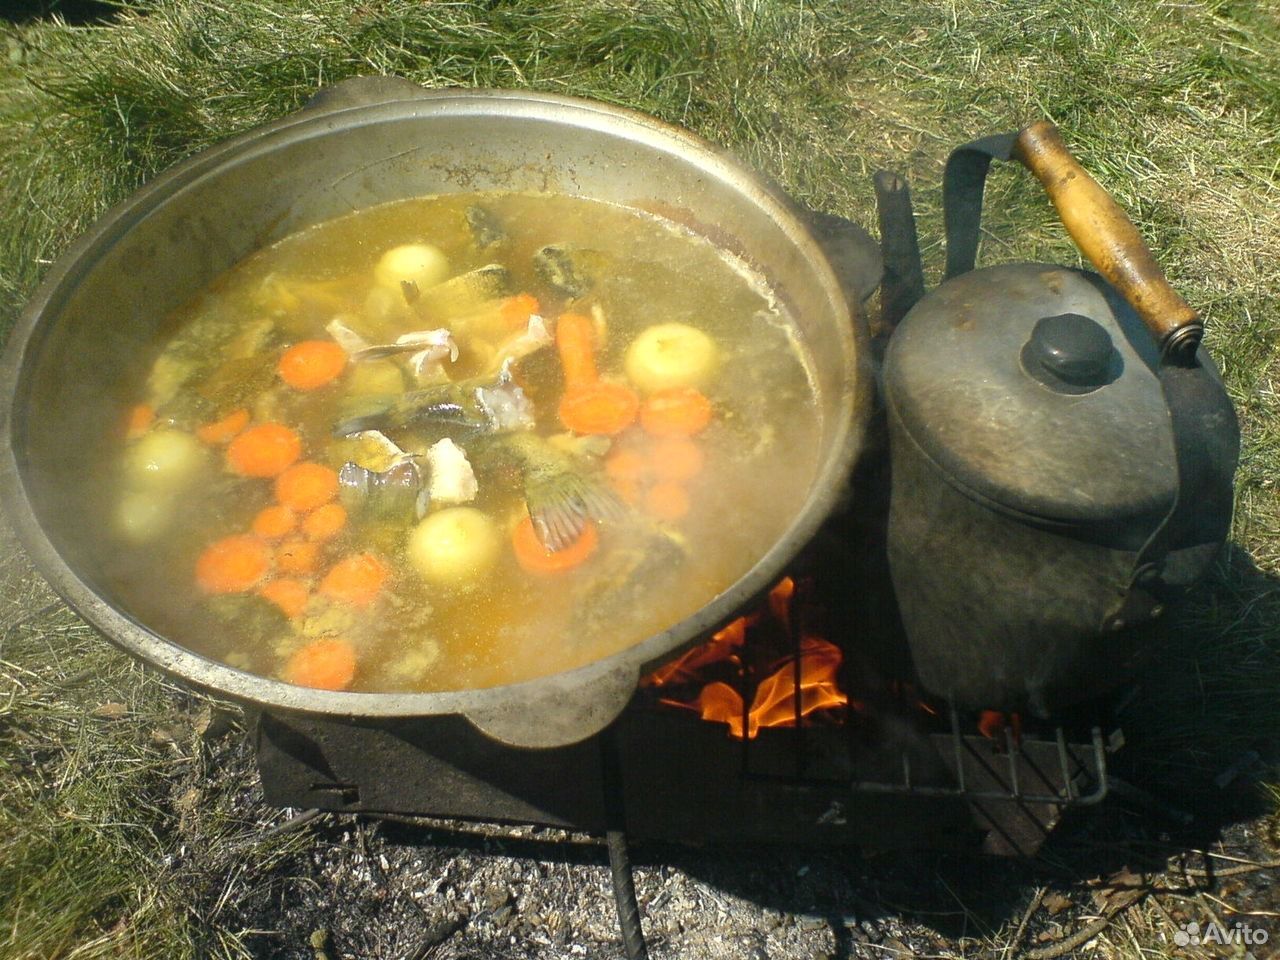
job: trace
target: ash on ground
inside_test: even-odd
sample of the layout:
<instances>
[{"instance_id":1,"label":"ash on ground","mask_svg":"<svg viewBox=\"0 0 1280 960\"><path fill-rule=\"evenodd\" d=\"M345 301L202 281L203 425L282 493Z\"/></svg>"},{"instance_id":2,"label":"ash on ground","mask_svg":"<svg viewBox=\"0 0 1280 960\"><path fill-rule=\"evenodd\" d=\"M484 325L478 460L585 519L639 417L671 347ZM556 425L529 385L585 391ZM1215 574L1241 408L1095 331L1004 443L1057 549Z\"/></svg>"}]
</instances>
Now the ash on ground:
<instances>
[{"instance_id":1,"label":"ash on ground","mask_svg":"<svg viewBox=\"0 0 1280 960\"><path fill-rule=\"evenodd\" d=\"M263 802L252 750L235 718L219 723L200 722L187 774L173 788L180 854L169 868L190 895L190 908L212 937L228 932L263 960L567 960L624 958L605 849L598 839L546 828L501 826L441 820L394 820L271 808ZM751 846L637 845L632 850L636 889L652 960L826 960L980 956L1014 939L1027 947L1059 944L1137 883L1170 886L1166 852L1178 849L1149 813L1107 805L1061 827L1035 862L943 854ZM1219 834L1219 850L1256 863L1275 856L1276 824L1241 821ZM1252 911L1280 915L1279 868L1238 877L1232 898ZM209 833L205 811L216 805L235 828ZM1143 849L1156 873L1138 874Z\"/></svg>"},{"instance_id":2,"label":"ash on ground","mask_svg":"<svg viewBox=\"0 0 1280 960\"><path fill-rule=\"evenodd\" d=\"M177 871L190 879L194 895L191 909L213 926L239 934L256 956L273 960L401 960L607 960L624 957L605 847L598 839L559 830L434 820L412 822L269 808L263 803L251 749L238 729L207 745L207 762L196 764L179 805L190 807L203 801L191 793L220 787L200 778L200 768L235 786L231 803L241 825L256 823L262 846L274 849L266 864L255 858L253 834L246 831L238 858L194 833ZM900 910L929 909L941 918L963 919L965 911L946 891L948 867L936 856L892 857L892 864L845 849L822 851L776 847L706 847L644 844L632 847L636 891L652 960L689 960L935 956L956 946L955 933L901 919ZM1009 864L995 863L983 870L992 879L1008 871Z\"/></svg>"}]
</instances>

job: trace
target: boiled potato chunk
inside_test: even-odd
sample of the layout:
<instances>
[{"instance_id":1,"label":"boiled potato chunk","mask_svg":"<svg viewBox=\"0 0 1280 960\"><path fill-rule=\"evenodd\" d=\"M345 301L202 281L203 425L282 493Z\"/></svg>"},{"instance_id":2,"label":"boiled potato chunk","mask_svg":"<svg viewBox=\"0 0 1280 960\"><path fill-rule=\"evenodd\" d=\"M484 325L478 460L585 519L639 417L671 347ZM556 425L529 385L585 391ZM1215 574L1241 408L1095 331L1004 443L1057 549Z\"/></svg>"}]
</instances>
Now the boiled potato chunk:
<instances>
[{"instance_id":1,"label":"boiled potato chunk","mask_svg":"<svg viewBox=\"0 0 1280 960\"><path fill-rule=\"evenodd\" d=\"M625 370L630 381L642 391L651 392L679 387L701 386L714 374L719 362L719 349L710 336L687 324L673 322L651 326L640 333L628 348L625 359Z\"/></svg>"},{"instance_id":2,"label":"boiled potato chunk","mask_svg":"<svg viewBox=\"0 0 1280 960\"><path fill-rule=\"evenodd\" d=\"M179 490L195 479L208 462L206 451L192 435L173 429L157 429L145 435L128 448L124 456L125 485L138 489L172 492Z\"/></svg>"},{"instance_id":3,"label":"boiled potato chunk","mask_svg":"<svg viewBox=\"0 0 1280 960\"><path fill-rule=\"evenodd\" d=\"M173 502L168 496L152 491L128 491L121 498L116 508L115 523L117 529L123 537L135 543L145 543L156 539L168 530L174 515Z\"/></svg>"},{"instance_id":4,"label":"boiled potato chunk","mask_svg":"<svg viewBox=\"0 0 1280 960\"><path fill-rule=\"evenodd\" d=\"M500 556L502 541L497 525L483 511L468 507L452 507L429 515L416 526L410 535L407 546L407 557L420 575L429 582L444 586L460 586L479 579L492 569Z\"/></svg>"},{"instance_id":5,"label":"boiled potato chunk","mask_svg":"<svg viewBox=\"0 0 1280 960\"><path fill-rule=\"evenodd\" d=\"M396 247L384 253L375 267L375 279L380 286L398 289L403 281L415 283L421 291L444 281L449 275L448 260L440 249L428 244L410 244Z\"/></svg>"}]
</instances>

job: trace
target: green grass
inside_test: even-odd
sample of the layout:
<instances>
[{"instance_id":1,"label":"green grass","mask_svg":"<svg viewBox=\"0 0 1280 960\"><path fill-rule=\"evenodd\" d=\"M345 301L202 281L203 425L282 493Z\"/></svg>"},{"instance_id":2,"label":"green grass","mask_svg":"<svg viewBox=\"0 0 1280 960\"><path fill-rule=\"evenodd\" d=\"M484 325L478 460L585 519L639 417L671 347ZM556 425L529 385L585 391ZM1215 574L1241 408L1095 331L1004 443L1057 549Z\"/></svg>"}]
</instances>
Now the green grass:
<instances>
[{"instance_id":1,"label":"green grass","mask_svg":"<svg viewBox=\"0 0 1280 960\"><path fill-rule=\"evenodd\" d=\"M211 917L194 914L193 903L217 901L215 886L231 878L251 886L305 842L302 835L264 836L261 810L245 804L243 781L218 775L243 748L224 708L168 684L104 642L60 604L28 566L6 526L0 529L0 591L5 626L0 638L0 955L7 959L126 957L148 960L189 956L245 957L237 931L208 927Z\"/></svg>"},{"instance_id":2,"label":"green grass","mask_svg":"<svg viewBox=\"0 0 1280 960\"><path fill-rule=\"evenodd\" d=\"M912 179L930 277L940 272L940 165L953 145L1045 115L1058 122L1081 160L1132 214L1178 289L1206 314L1209 339L1245 427L1233 539L1256 563L1225 563L1187 615L1141 705L1132 738L1171 749L1170 766L1202 772L1231 751L1280 732L1280 399L1280 13L1264 0L1163 3L1144 0L888 0L877 2L498 0L481 4L395 0L186 0L124 2L110 26L73 26L37 19L0 29L0 329L6 331L48 263L100 213L153 174L202 147L295 109L320 86L357 74L396 73L430 86L512 86L591 96L651 112L720 142L812 206L874 224L870 173L885 166ZM188 730L171 744L151 732L187 722L200 705L100 643L70 614L56 609L4 631L0 644L0 955L28 957L235 955L238 934L190 915L175 887L174 853L194 835L208 853L254 833L232 808L231 787L209 800L206 823L182 825L182 796L202 780L208 749ZM1024 171L998 169L990 182L983 260L1080 261L1037 186ZM2 623L12 623L52 600L7 540ZM122 717L95 716L102 703L128 705Z\"/></svg>"}]
</instances>

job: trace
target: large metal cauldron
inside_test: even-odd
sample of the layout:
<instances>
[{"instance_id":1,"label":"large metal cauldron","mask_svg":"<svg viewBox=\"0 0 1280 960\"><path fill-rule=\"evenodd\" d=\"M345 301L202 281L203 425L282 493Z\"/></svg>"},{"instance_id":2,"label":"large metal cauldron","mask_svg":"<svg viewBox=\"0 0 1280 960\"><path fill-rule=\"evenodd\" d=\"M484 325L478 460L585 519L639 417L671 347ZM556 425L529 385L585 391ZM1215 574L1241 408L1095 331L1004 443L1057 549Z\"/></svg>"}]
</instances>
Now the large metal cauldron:
<instances>
[{"instance_id":1,"label":"large metal cauldron","mask_svg":"<svg viewBox=\"0 0 1280 960\"><path fill-rule=\"evenodd\" d=\"M207 150L159 177L109 213L55 264L11 335L0 371L0 478L6 509L40 570L60 595L88 621L127 651L194 684L262 707L356 717L461 714L494 738L519 746L551 746L581 740L607 725L630 700L641 674L704 637L768 587L836 504L862 436L870 382L866 353L841 284L802 215L785 197L702 140L641 114L583 100L511 91L425 91L408 83L354 81L306 110ZM505 687L444 693L368 694L304 689L243 672L193 653L148 629L110 589L85 535L97 523L76 493L86 464L100 462L131 383L136 383L164 317L249 253L313 224L374 204L426 194L495 189L561 192L650 209L679 220L762 269L796 317L812 361L823 445L817 473L804 503L777 505L793 516L785 534L738 582L695 615L611 657L569 672Z\"/></svg>"}]
</instances>

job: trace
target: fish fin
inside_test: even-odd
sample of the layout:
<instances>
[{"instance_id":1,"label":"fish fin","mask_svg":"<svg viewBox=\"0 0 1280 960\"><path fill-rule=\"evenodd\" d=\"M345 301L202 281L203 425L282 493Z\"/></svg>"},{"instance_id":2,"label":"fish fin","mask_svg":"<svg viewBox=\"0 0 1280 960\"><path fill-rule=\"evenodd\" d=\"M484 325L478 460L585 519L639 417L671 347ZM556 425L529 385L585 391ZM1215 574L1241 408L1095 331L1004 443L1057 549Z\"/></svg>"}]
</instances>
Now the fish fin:
<instances>
[{"instance_id":1,"label":"fish fin","mask_svg":"<svg viewBox=\"0 0 1280 960\"><path fill-rule=\"evenodd\" d=\"M448 348L451 358L456 360L458 352L458 346L448 327L441 327L429 329L411 331L397 337L393 346L410 348L417 347L431 347Z\"/></svg>"},{"instance_id":2,"label":"fish fin","mask_svg":"<svg viewBox=\"0 0 1280 960\"><path fill-rule=\"evenodd\" d=\"M367 340L349 326L339 317L334 317L326 326L326 331L348 355L353 355L363 350L367 350L370 346Z\"/></svg>"},{"instance_id":3,"label":"fish fin","mask_svg":"<svg viewBox=\"0 0 1280 960\"><path fill-rule=\"evenodd\" d=\"M410 356L408 363L416 382L421 385L430 385L447 382L447 375L444 370L441 356L435 348L426 348Z\"/></svg>"},{"instance_id":4,"label":"fish fin","mask_svg":"<svg viewBox=\"0 0 1280 960\"><path fill-rule=\"evenodd\" d=\"M544 478L527 478L526 483L526 504L536 532L544 546L553 551L565 548L580 536L589 520L606 521L619 519L625 511L622 501L608 488L595 479L567 472Z\"/></svg>"},{"instance_id":5,"label":"fish fin","mask_svg":"<svg viewBox=\"0 0 1280 960\"><path fill-rule=\"evenodd\" d=\"M351 417L338 422L334 425L333 432L334 436L349 436L367 431L380 431L381 427L385 425L385 414L369 414Z\"/></svg>"},{"instance_id":6,"label":"fish fin","mask_svg":"<svg viewBox=\"0 0 1280 960\"><path fill-rule=\"evenodd\" d=\"M592 482L584 492L583 503L587 513L591 518L600 521L615 521L620 519L626 514L626 505L616 493L609 487L598 482Z\"/></svg>"}]
</instances>

